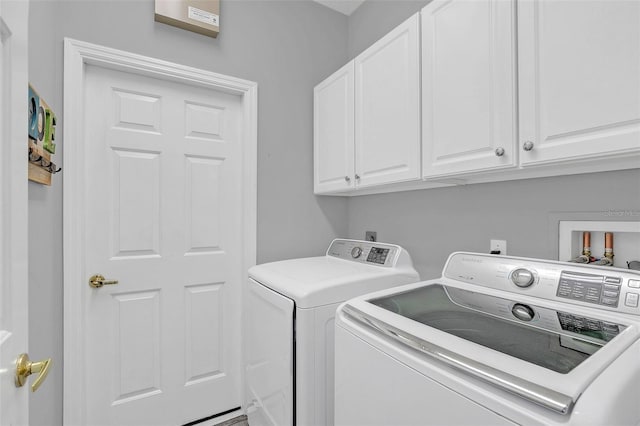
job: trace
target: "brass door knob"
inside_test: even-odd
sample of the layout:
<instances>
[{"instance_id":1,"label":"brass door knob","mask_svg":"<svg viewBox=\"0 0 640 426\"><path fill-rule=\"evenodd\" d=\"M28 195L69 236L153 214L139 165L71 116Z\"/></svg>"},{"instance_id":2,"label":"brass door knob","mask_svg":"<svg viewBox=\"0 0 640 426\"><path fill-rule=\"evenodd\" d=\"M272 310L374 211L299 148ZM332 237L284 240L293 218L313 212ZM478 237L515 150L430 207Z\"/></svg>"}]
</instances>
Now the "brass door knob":
<instances>
[{"instance_id":1,"label":"brass door knob","mask_svg":"<svg viewBox=\"0 0 640 426\"><path fill-rule=\"evenodd\" d=\"M27 354L23 353L18 356L16 363L15 386L18 387L22 387L26 382L28 376L35 373L38 373L38 377L34 381L31 386L32 392L35 392L41 385L47 376L52 362L51 358L37 362L31 362Z\"/></svg>"},{"instance_id":2,"label":"brass door knob","mask_svg":"<svg viewBox=\"0 0 640 426\"><path fill-rule=\"evenodd\" d=\"M109 280L105 279L105 277L99 274L94 274L96 275L91 276L89 280L89 285L93 288L100 288L105 285L113 285L118 284L118 280Z\"/></svg>"}]
</instances>

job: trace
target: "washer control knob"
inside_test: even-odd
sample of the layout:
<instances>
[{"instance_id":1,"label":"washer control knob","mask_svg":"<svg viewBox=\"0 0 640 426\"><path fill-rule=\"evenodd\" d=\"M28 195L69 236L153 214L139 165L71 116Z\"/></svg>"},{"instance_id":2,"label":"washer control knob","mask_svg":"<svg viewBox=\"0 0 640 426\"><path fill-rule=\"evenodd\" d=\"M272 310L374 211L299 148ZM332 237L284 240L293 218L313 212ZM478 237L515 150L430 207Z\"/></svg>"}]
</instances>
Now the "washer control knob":
<instances>
[{"instance_id":1,"label":"washer control knob","mask_svg":"<svg viewBox=\"0 0 640 426\"><path fill-rule=\"evenodd\" d=\"M529 306L524 304L516 303L512 308L512 314L517 318L523 321L530 321L534 318L535 314L534 310Z\"/></svg>"},{"instance_id":2,"label":"washer control knob","mask_svg":"<svg viewBox=\"0 0 640 426\"><path fill-rule=\"evenodd\" d=\"M358 246L356 246L351 250L351 254L354 259L356 259L360 257L362 253L362 248Z\"/></svg>"},{"instance_id":3,"label":"washer control knob","mask_svg":"<svg viewBox=\"0 0 640 426\"><path fill-rule=\"evenodd\" d=\"M511 275L511 281L519 287L524 288L531 286L535 280L535 276L531 270L520 268L513 271Z\"/></svg>"}]
</instances>

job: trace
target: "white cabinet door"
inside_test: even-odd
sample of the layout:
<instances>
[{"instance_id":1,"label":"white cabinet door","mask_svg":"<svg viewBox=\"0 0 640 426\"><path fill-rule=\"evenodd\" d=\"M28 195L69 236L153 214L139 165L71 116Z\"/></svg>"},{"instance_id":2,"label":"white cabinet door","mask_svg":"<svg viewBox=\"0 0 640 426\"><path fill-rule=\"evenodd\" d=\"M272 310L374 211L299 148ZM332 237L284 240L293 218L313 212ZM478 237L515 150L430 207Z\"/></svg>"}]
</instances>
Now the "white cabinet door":
<instances>
[{"instance_id":1,"label":"white cabinet door","mask_svg":"<svg viewBox=\"0 0 640 426\"><path fill-rule=\"evenodd\" d=\"M522 165L562 162L566 160L596 158L609 156L626 156L631 152L640 153L640 2L620 0L550 1L529 0L519 2L519 74L520 96L520 145Z\"/></svg>"},{"instance_id":2,"label":"white cabinet door","mask_svg":"<svg viewBox=\"0 0 640 426\"><path fill-rule=\"evenodd\" d=\"M516 141L517 135L516 131L517 104L515 84L515 2L500 0L480 0L472 2L465 0L435 0L422 10L422 22L423 176L427 178L512 167L517 166Z\"/></svg>"},{"instance_id":3,"label":"white cabinet door","mask_svg":"<svg viewBox=\"0 0 640 426\"><path fill-rule=\"evenodd\" d=\"M317 194L351 189L355 187L354 169L354 70L352 61L314 88L314 192Z\"/></svg>"},{"instance_id":4,"label":"white cabinet door","mask_svg":"<svg viewBox=\"0 0 640 426\"><path fill-rule=\"evenodd\" d=\"M356 186L361 187L418 179L420 175L420 125L419 14L416 14L374 44L355 59L355 110Z\"/></svg>"}]
</instances>

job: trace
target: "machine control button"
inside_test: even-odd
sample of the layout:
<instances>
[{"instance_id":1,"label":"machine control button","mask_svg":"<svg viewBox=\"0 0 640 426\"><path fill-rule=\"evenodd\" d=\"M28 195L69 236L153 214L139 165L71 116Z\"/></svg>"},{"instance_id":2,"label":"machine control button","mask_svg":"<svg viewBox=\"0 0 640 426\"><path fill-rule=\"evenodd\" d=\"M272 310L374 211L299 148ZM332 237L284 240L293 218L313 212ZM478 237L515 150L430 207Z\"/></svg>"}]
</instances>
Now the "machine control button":
<instances>
[{"instance_id":1,"label":"machine control button","mask_svg":"<svg viewBox=\"0 0 640 426\"><path fill-rule=\"evenodd\" d=\"M535 276L531 270L520 268L513 271L511 275L511 281L519 287L524 288L531 286L535 280Z\"/></svg>"},{"instance_id":2,"label":"machine control button","mask_svg":"<svg viewBox=\"0 0 640 426\"><path fill-rule=\"evenodd\" d=\"M523 321L530 321L534 318L535 314L534 310L529 306L524 304L516 303L512 308L512 314L517 318Z\"/></svg>"},{"instance_id":3,"label":"machine control button","mask_svg":"<svg viewBox=\"0 0 640 426\"><path fill-rule=\"evenodd\" d=\"M617 306L618 301L616 297L615 299L603 297L601 300L601 303L605 305Z\"/></svg>"},{"instance_id":4,"label":"machine control button","mask_svg":"<svg viewBox=\"0 0 640 426\"><path fill-rule=\"evenodd\" d=\"M640 280L636 280L630 279L628 282L628 286L632 288L640 288Z\"/></svg>"},{"instance_id":5,"label":"machine control button","mask_svg":"<svg viewBox=\"0 0 640 426\"><path fill-rule=\"evenodd\" d=\"M351 256L355 259L359 258L362 254L362 248L358 246L355 246L351 251Z\"/></svg>"},{"instance_id":6,"label":"machine control button","mask_svg":"<svg viewBox=\"0 0 640 426\"><path fill-rule=\"evenodd\" d=\"M605 277L605 282L607 283L611 283L620 284L621 282L621 278L617 277Z\"/></svg>"},{"instance_id":7,"label":"machine control button","mask_svg":"<svg viewBox=\"0 0 640 426\"><path fill-rule=\"evenodd\" d=\"M606 297L613 298L617 298L619 294L617 291L613 292L614 291L606 291L606 289L603 293L603 296Z\"/></svg>"},{"instance_id":8,"label":"machine control button","mask_svg":"<svg viewBox=\"0 0 640 426\"><path fill-rule=\"evenodd\" d=\"M640 295L636 293L627 293L625 300L625 305L629 307L638 307L638 306Z\"/></svg>"},{"instance_id":9,"label":"machine control button","mask_svg":"<svg viewBox=\"0 0 640 426\"><path fill-rule=\"evenodd\" d=\"M620 287L621 286L609 284L604 284L604 290L611 291L613 291L618 292Z\"/></svg>"}]
</instances>

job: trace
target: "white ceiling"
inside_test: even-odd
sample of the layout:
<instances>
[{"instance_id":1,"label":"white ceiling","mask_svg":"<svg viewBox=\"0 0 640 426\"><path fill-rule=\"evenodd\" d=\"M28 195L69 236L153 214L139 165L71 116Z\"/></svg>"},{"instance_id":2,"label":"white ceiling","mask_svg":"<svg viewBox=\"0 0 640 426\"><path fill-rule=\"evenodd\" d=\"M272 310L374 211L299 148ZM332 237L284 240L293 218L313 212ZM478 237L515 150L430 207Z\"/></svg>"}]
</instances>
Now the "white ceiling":
<instances>
[{"instance_id":1,"label":"white ceiling","mask_svg":"<svg viewBox=\"0 0 640 426\"><path fill-rule=\"evenodd\" d=\"M314 1L348 16L358 8L365 0L314 0Z\"/></svg>"}]
</instances>

